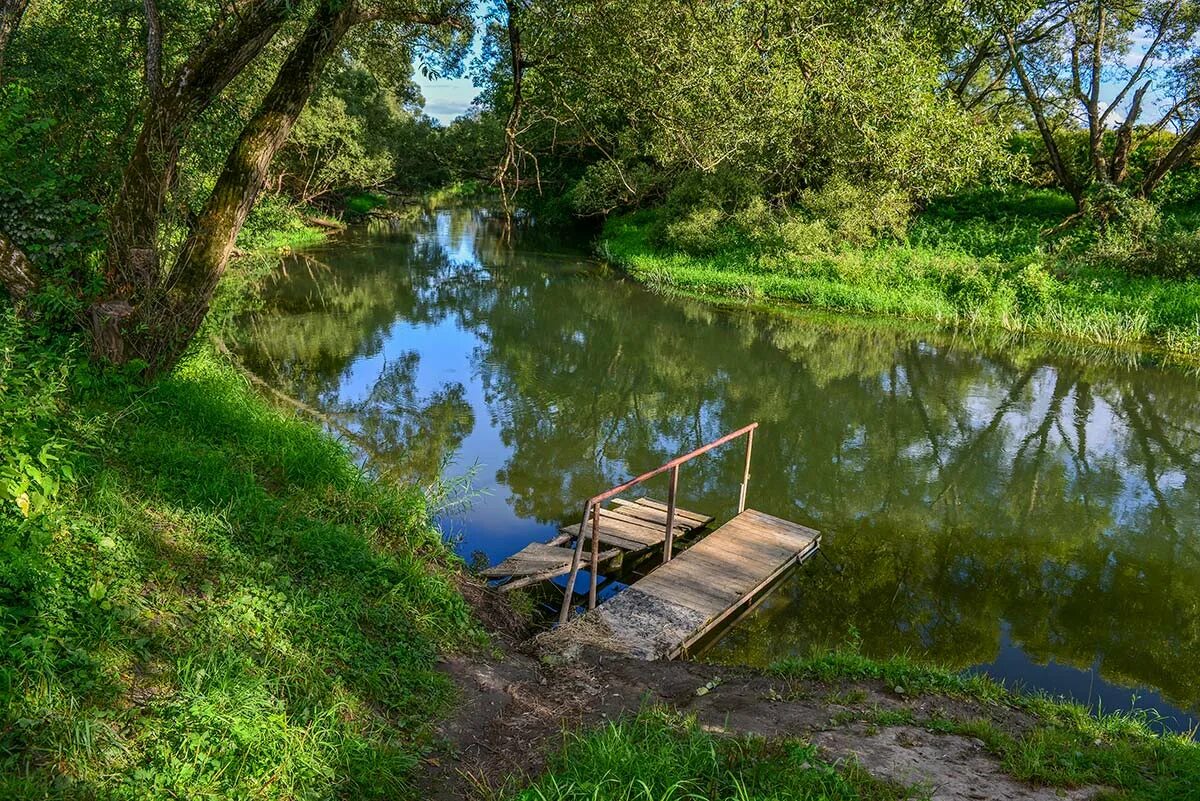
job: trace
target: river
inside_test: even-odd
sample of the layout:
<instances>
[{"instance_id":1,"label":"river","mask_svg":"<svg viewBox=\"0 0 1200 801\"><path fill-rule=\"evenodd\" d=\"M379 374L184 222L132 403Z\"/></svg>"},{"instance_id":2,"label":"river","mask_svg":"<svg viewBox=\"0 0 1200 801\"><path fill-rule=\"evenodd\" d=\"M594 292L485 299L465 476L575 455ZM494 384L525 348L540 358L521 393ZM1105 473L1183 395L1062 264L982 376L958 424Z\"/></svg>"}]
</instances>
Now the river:
<instances>
[{"instance_id":1,"label":"river","mask_svg":"<svg viewBox=\"0 0 1200 801\"><path fill-rule=\"evenodd\" d=\"M748 505L822 530L827 558L810 561L710 648L705 659L760 665L819 646L854 644L870 656L905 654L1111 709L1143 708L1166 728L1188 730L1200 712L1200 379L1186 369L1161 367L1148 355L1003 335L919 329L891 322L710 304L653 294L591 257L587 236L525 230L509 236L487 211L463 208L423 213L406 222L381 223L287 259L264 286L264 308L243 321L237 348L249 368L302 403L315 407L387 478L433 485L441 474L452 476L445 501L467 494L469 503L443 513L444 527L466 559L495 562L577 518L584 498L750 421L759 421ZM680 505L725 519L735 511L744 449L734 446L686 465L680 477Z\"/></svg>"}]
</instances>

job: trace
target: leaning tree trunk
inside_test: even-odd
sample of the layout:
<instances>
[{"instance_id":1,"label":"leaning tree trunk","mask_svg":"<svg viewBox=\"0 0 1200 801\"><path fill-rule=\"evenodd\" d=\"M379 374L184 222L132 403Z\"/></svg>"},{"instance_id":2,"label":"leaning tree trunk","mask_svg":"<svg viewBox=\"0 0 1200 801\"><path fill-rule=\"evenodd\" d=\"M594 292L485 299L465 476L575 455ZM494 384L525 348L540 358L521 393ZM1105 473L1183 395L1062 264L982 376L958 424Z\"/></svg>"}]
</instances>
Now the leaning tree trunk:
<instances>
[{"instance_id":1,"label":"leaning tree trunk","mask_svg":"<svg viewBox=\"0 0 1200 801\"><path fill-rule=\"evenodd\" d=\"M316 12L299 42L286 60L264 100L230 152L213 191L185 243L160 293L134 316L140 324L138 333L127 335L145 339L137 348L153 373L171 368L205 319L214 292L230 258L236 238L266 182L270 164L287 137L314 90L324 67L358 17L355 3L329 0Z\"/></svg>"},{"instance_id":2,"label":"leaning tree trunk","mask_svg":"<svg viewBox=\"0 0 1200 801\"><path fill-rule=\"evenodd\" d=\"M121 188L109 212L109 242L106 261L107 292L124 303L137 306L156 290L161 279L158 250L159 222L169 188L173 185L181 151L194 122L273 37L294 6L289 0L257 0L243 7L240 15L216 29L192 54L168 86L162 88L151 101L132 154L123 173Z\"/></svg>"},{"instance_id":3,"label":"leaning tree trunk","mask_svg":"<svg viewBox=\"0 0 1200 801\"><path fill-rule=\"evenodd\" d=\"M1140 188L1140 196L1149 197L1166 175L1185 160L1200 143L1200 122L1197 122L1179 136L1174 145L1166 154L1151 166L1146 175Z\"/></svg>"}]
</instances>

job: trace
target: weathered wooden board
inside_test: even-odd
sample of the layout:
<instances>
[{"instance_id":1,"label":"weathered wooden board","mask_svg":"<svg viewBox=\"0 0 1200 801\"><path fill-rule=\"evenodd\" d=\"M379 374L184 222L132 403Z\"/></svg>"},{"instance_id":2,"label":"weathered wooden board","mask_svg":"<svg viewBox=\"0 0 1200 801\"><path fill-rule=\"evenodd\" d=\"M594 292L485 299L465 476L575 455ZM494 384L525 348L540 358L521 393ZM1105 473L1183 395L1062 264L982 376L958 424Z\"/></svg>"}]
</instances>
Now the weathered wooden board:
<instances>
[{"instance_id":1,"label":"weathered wooden board","mask_svg":"<svg viewBox=\"0 0 1200 801\"><path fill-rule=\"evenodd\" d=\"M649 525L659 527L665 530L668 515L665 511L641 504L620 499L614 499L614 503L620 513ZM698 528L701 524L693 517L684 517L677 508L676 517L672 527L678 532L686 533ZM707 517L706 522L712 519Z\"/></svg>"},{"instance_id":2,"label":"weathered wooden board","mask_svg":"<svg viewBox=\"0 0 1200 801\"><path fill-rule=\"evenodd\" d=\"M491 578L508 576L517 577L539 574L563 568L561 573L555 573L549 577L562 574L569 571L575 549L540 543L531 543L517 553L507 558L495 566L482 571L481 575ZM619 549L601 553L603 561L619 554Z\"/></svg>"},{"instance_id":3,"label":"weathered wooden board","mask_svg":"<svg viewBox=\"0 0 1200 801\"><path fill-rule=\"evenodd\" d=\"M603 549L599 561L606 562L625 553L643 553L662 545L665 539L666 518L665 505L645 499L633 502L616 499L617 508L600 510L599 540ZM533 543L494 566L483 571L481 575L488 578L511 578L501 589L509 589L527 585L569 573L574 549L570 544L578 534L579 528L577 524L560 528L560 534L548 543ZM674 529L677 536L691 532L707 524L712 518L677 508ZM583 567L590 563L590 541L592 530L590 519L584 528L585 550L582 561Z\"/></svg>"},{"instance_id":4,"label":"weathered wooden board","mask_svg":"<svg viewBox=\"0 0 1200 801\"><path fill-rule=\"evenodd\" d=\"M676 516L694 522L699 526L706 525L712 522L713 518L709 516L702 515L688 510L676 507ZM647 498L641 498L634 502L638 505L661 511L665 513L667 510L667 505L659 501ZM619 499L614 499L615 503L619 504L628 503Z\"/></svg>"},{"instance_id":5,"label":"weathered wooden board","mask_svg":"<svg viewBox=\"0 0 1200 801\"><path fill-rule=\"evenodd\" d=\"M632 655L648 659L676 657L757 596L787 570L815 553L821 541L819 531L753 510L746 510L711 534L598 607L588 615L597 616L611 635L613 645Z\"/></svg>"}]
</instances>

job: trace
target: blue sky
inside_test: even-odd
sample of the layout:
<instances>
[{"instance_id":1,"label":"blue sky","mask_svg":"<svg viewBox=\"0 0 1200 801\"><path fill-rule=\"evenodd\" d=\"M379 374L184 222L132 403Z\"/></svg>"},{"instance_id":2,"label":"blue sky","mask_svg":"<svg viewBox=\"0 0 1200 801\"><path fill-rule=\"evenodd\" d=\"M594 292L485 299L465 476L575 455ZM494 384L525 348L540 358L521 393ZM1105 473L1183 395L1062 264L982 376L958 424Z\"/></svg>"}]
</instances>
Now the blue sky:
<instances>
[{"instance_id":1,"label":"blue sky","mask_svg":"<svg viewBox=\"0 0 1200 801\"><path fill-rule=\"evenodd\" d=\"M427 79L417 71L414 77L426 101L424 112L446 126L466 111L479 91L468 78L455 78Z\"/></svg>"}]
</instances>

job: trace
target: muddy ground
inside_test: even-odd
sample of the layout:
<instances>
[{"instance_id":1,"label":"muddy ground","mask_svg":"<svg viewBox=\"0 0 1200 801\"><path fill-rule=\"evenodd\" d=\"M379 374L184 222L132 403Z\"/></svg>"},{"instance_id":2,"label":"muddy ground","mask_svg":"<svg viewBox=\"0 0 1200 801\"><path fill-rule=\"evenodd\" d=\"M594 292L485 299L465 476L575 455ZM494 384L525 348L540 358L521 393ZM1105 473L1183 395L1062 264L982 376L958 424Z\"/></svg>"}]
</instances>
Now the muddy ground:
<instances>
[{"instance_id":1,"label":"muddy ground","mask_svg":"<svg viewBox=\"0 0 1200 801\"><path fill-rule=\"evenodd\" d=\"M568 661L548 660L525 626L492 594L471 585L463 589L497 644L492 654L451 657L440 665L460 689L460 702L453 715L439 726L440 746L427 761L420 788L422 797L432 799L492 798L502 788L513 788L542 772L548 755L562 747L564 731L593 726L654 703L692 714L710 731L777 737L798 737L818 745L829 760L854 759L875 777L921 788L921 796L940 800L1024 801L1092 798L1099 788L1070 790L1030 786L1008 776L981 741L964 736L932 733L918 724L923 720L938 718L964 721L986 719L1015 735L1033 726L1033 720L1019 711L962 699L931 696L910 697L878 682L848 682L835 685L765 676L756 671L682 661L641 661L586 647ZM860 719L879 710L909 710L917 725L873 726ZM717 688L699 697L696 690L719 676Z\"/></svg>"}]
</instances>

